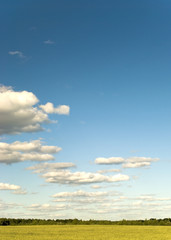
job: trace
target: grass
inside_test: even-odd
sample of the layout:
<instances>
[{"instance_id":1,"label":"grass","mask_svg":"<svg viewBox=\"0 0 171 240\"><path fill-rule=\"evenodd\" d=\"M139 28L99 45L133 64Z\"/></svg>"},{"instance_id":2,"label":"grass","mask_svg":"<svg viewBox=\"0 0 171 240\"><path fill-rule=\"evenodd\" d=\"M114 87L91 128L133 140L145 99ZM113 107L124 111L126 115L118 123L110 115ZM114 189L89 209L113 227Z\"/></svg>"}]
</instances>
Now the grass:
<instances>
[{"instance_id":1,"label":"grass","mask_svg":"<svg viewBox=\"0 0 171 240\"><path fill-rule=\"evenodd\" d=\"M61 226L57 225L50 226L47 225L43 226L10 226L0 227L0 239L3 240L171 240L171 227L163 226L113 226L93 225L87 226L89 225L63 225Z\"/></svg>"}]
</instances>

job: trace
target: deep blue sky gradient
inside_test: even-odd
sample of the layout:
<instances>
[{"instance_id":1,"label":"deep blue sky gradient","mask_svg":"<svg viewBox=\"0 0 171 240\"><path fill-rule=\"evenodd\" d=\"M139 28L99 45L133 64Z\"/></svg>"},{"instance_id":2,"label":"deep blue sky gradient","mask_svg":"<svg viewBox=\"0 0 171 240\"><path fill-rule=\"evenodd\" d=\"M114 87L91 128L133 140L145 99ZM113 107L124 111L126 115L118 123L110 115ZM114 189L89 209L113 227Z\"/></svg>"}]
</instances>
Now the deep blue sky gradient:
<instances>
[{"instance_id":1,"label":"deep blue sky gradient","mask_svg":"<svg viewBox=\"0 0 171 240\"><path fill-rule=\"evenodd\" d=\"M1 33L0 56L0 68L1 84L11 86L17 91L27 90L32 92L40 99L40 103L52 102L56 105L65 104L71 106L71 113L69 117L63 116L58 117L59 124L50 126L51 132L42 132L37 134L7 137L7 141L34 139L41 136L50 144L62 146L63 150L60 154L60 161L69 161L74 162L78 165L80 170L95 170L96 166L89 164L97 157L103 157L120 156L124 157L135 156L157 157L161 159L149 172L143 173L144 177L140 180L141 190L156 191L153 185L147 186L151 179L161 185L159 193L167 194L168 190L165 185L164 175L169 176L171 131L171 36L171 2L167 0L145 0L141 1L131 0L85 0L64 0L60 1L44 0L28 1L24 0L12 1L7 0L0 3L0 29ZM21 51L26 57L22 59L9 55L8 51ZM52 40L54 44L43 44L47 40ZM140 191L138 185L133 192ZM134 174L134 170L125 170ZM145 177L146 181L141 182Z\"/></svg>"}]
</instances>

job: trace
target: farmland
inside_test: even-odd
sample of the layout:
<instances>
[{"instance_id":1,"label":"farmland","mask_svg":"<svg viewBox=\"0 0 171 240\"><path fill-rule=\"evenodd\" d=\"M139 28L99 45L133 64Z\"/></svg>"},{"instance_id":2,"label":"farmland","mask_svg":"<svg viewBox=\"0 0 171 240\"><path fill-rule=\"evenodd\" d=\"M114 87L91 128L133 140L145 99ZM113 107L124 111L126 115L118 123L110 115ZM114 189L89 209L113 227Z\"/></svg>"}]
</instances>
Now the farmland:
<instances>
[{"instance_id":1,"label":"farmland","mask_svg":"<svg viewBox=\"0 0 171 240\"><path fill-rule=\"evenodd\" d=\"M58 226L60 225L52 226L47 225L45 226L0 226L0 239L5 240L171 240L171 227L167 226L119 226L113 225L115 226L93 225L90 226L86 225L64 225Z\"/></svg>"}]
</instances>

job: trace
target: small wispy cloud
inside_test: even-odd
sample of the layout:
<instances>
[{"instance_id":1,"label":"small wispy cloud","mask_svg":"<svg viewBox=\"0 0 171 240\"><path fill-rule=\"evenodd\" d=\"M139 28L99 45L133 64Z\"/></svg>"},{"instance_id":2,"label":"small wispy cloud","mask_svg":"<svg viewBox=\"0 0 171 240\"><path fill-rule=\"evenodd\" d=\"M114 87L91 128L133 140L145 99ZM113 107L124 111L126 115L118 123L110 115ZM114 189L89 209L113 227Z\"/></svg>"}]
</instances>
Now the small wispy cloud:
<instances>
[{"instance_id":1,"label":"small wispy cloud","mask_svg":"<svg viewBox=\"0 0 171 240\"><path fill-rule=\"evenodd\" d=\"M100 170L97 172L101 174L108 173L117 172L121 172L121 170L119 169L107 169L105 170Z\"/></svg>"},{"instance_id":2,"label":"small wispy cloud","mask_svg":"<svg viewBox=\"0 0 171 240\"><path fill-rule=\"evenodd\" d=\"M55 44L55 42L50 40L46 40L45 42L44 40L44 44L48 44L51 45Z\"/></svg>"},{"instance_id":3,"label":"small wispy cloud","mask_svg":"<svg viewBox=\"0 0 171 240\"><path fill-rule=\"evenodd\" d=\"M16 55L20 58L25 58L24 54L20 51L9 51L8 54L11 55Z\"/></svg>"}]
</instances>

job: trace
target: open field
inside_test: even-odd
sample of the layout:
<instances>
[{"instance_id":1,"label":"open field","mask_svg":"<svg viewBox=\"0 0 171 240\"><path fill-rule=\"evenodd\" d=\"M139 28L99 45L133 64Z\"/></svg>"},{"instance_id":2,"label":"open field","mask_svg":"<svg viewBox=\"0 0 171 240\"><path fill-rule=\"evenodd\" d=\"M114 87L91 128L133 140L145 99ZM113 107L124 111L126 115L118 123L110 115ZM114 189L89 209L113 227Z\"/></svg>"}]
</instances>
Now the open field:
<instances>
[{"instance_id":1,"label":"open field","mask_svg":"<svg viewBox=\"0 0 171 240\"><path fill-rule=\"evenodd\" d=\"M115 226L93 225L89 226L81 225L77 226L75 225L49 226L10 226L0 227L0 239L3 240L171 240L171 227L161 226Z\"/></svg>"}]
</instances>

